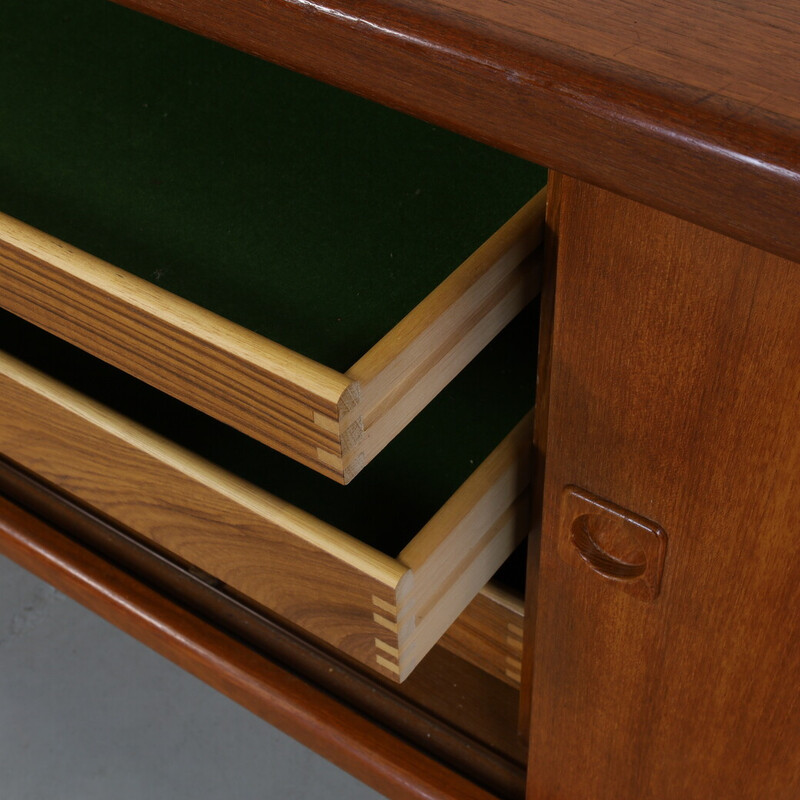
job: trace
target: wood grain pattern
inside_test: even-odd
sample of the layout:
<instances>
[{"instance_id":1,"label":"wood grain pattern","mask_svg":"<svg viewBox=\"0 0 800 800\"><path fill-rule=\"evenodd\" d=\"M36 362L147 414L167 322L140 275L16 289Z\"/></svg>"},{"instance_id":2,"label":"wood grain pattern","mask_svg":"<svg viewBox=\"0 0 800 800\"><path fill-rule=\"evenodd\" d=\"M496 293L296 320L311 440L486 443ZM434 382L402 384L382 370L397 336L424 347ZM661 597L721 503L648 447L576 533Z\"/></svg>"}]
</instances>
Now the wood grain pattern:
<instances>
[{"instance_id":1,"label":"wood grain pattern","mask_svg":"<svg viewBox=\"0 0 800 800\"><path fill-rule=\"evenodd\" d=\"M493 236L358 362L346 376L11 218L0 214L0 301L3 307L343 484L351 480L528 303L539 287L537 263L525 260L542 238L544 191Z\"/></svg>"},{"instance_id":2,"label":"wood grain pattern","mask_svg":"<svg viewBox=\"0 0 800 800\"><path fill-rule=\"evenodd\" d=\"M415 582L423 590L412 594L398 610L399 633L402 637L399 664L399 676L402 681L417 665L455 621L479 590L527 535L530 516L530 504L528 495L525 491L485 532L471 548L469 541L465 541L463 547L464 554L449 568L438 573L425 570L419 576L412 571ZM463 530L454 530L451 539L465 538Z\"/></svg>"},{"instance_id":3,"label":"wood grain pattern","mask_svg":"<svg viewBox=\"0 0 800 800\"><path fill-rule=\"evenodd\" d=\"M485 3L478 0L395 0L391 4L366 0L355 5L346 0L280 0L271 3L243 0L233 8L219 0L117 0L125 5L390 105L776 253L800 261L800 226L796 225L800 182L798 87L798 22L792 0L697 3L693 0L643 5L620 0L598 6L586 0L516 0Z\"/></svg>"},{"instance_id":4,"label":"wood grain pattern","mask_svg":"<svg viewBox=\"0 0 800 800\"><path fill-rule=\"evenodd\" d=\"M526 486L529 424L521 423L419 534L409 556L394 560L296 508L235 477L5 355L0 360L0 385L6 402L0 420L0 450L7 456L163 548L394 680L403 680L508 556L527 531L527 514L514 505Z\"/></svg>"},{"instance_id":5,"label":"wood grain pattern","mask_svg":"<svg viewBox=\"0 0 800 800\"><path fill-rule=\"evenodd\" d=\"M499 800L495 796L357 712L204 620L11 504L0 497L0 552L178 665L390 798L409 800Z\"/></svg>"},{"instance_id":6,"label":"wood grain pattern","mask_svg":"<svg viewBox=\"0 0 800 800\"><path fill-rule=\"evenodd\" d=\"M255 600L299 624L362 661L373 661L376 636L396 646L396 633L374 622L370 608L376 596L392 606L405 569L389 558L278 499L232 476L17 362L5 358L0 381L5 404L0 418L2 453L109 516Z\"/></svg>"},{"instance_id":7,"label":"wood grain pattern","mask_svg":"<svg viewBox=\"0 0 800 800\"><path fill-rule=\"evenodd\" d=\"M519 688L521 678L520 674L523 649L523 631L525 611L522 599L499 587L490 584L479 593L440 640L440 645L469 662L477 665L486 672L515 688Z\"/></svg>"},{"instance_id":8,"label":"wood grain pattern","mask_svg":"<svg viewBox=\"0 0 800 800\"><path fill-rule=\"evenodd\" d=\"M9 217L0 214L0 289L3 307L300 461L337 479L342 473L338 418L355 400L352 380L133 275L93 257Z\"/></svg>"},{"instance_id":9,"label":"wood grain pattern","mask_svg":"<svg viewBox=\"0 0 800 800\"><path fill-rule=\"evenodd\" d=\"M702 5L693 0L649 4L646 8L624 0L603 6L579 0L568 4L554 0L503 2L499 0L435 0L436 5L477 15L500 24L512 21L517 34L540 36L635 70L650 73L709 94L705 102L740 100L752 102L754 114L772 112L799 120L800 85L795 74L781 66L796 57L800 23L795 7L788 2L757 3L753 2L707 2ZM771 49L769 56L762 49L767 41Z\"/></svg>"},{"instance_id":10,"label":"wood grain pattern","mask_svg":"<svg viewBox=\"0 0 800 800\"><path fill-rule=\"evenodd\" d=\"M573 180L562 182L547 471L536 634L528 795L532 800L551 797L680 800L718 797L791 799L800 793L800 616L800 560L798 554L800 447L800 272L797 265ZM561 559L558 545L570 532L560 514L562 491L571 483L658 523L669 537L660 593L651 603L620 590L620 582L603 577L585 564Z\"/></svg>"},{"instance_id":11,"label":"wood grain pattern","mask_svg":"<svg viewBox=\"0 0 800 800\"><path fill-rule=\"evenodd\" d=\"M37 477L0 458L0 492L102 558L123 568L128 574L167 597L175 598L184 608L250 646L269 659L381 725L464 776L506 798L524 797L524 767L528 754L513 730L518 707L518 693L510 685L490 677L487 672L436 646L402 685L366 673L357 663L348 664L341 653L309 638L308 633L293 629L290 623L234 593L197 569L157 552L153 546L63 496L57 489L43 485ZM485 599L485 606L503 627L505 608L521 610L521 601L497 594L488 586L462 615ZM461 616L452 627L453 631L461 627Z\"/></svg>"}]
</instances>

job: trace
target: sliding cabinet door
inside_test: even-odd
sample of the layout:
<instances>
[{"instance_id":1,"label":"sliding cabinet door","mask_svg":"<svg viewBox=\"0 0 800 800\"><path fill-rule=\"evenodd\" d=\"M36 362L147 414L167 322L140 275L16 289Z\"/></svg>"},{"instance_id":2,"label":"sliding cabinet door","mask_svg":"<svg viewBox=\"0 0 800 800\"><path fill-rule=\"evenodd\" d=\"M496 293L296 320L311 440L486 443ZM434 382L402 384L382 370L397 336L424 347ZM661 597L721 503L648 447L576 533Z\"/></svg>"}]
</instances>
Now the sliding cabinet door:
<instances>
[{"instance_id":1,"label":"sliding cabinet door","mask_svg":"<svg viewBox=\"0 0 800 800\"><path fill-rule=\"evenodd\" d=\"M713 798L792 800L800 796L800 266L566 177L551 200L558 243L544 508L531 704L529 800L707 800Z\"/></svg>"}]
</instances>

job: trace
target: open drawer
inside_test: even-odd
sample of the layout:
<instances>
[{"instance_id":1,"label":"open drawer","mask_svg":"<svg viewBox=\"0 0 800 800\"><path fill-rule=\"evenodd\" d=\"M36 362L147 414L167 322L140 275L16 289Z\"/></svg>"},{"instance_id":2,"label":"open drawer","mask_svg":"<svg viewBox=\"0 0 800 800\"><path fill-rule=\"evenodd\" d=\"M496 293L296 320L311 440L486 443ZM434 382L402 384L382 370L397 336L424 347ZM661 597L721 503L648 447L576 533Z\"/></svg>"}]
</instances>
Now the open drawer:
<instances>
[{"instance_id":1,"label":"open drawer","mask_svg":"<svg viewBox=\"0 0 800 800\"><path fill-rule=\"evenodd\" d=\"M340 482L349 482L525 305L538 289L538 268L528 256L540 242L544 210L543 169L101 0L6 0L0 37L3 121L0 156L0 220L0 302L5 308Z\"/></svg>"},{"instance_id":2,"label":"open drawer","mask_svg":"<svg viewBox=\"0 0 800 800\"><path fill-rule=\"evenodd\" d=\"M380 458L358 484L342 488L246 437L30 325L4 313L1 340L15 355L0 358L0 452L150 543L394 679L403 680L470 602L528 531L531 423L529 414L495 447L511 418L519 419L533 392L533 327L530 313L515 320ZM103 399L107 406L64 384L64 379ZM443 466L457 450L459 462L447 476ZM447 438L441 446L430 440L432 430ZM342 531L353 528L372 545ZM168 438L150 429L152 425L171 432ZM46 367L58 380L30 366ZM172 440L190 441L192 451ZM273 494L256 484L278 487ZM147 428L129 416L148 420ZM413 483L421 468L423 480Z\"/></svg>"}]
</instances>

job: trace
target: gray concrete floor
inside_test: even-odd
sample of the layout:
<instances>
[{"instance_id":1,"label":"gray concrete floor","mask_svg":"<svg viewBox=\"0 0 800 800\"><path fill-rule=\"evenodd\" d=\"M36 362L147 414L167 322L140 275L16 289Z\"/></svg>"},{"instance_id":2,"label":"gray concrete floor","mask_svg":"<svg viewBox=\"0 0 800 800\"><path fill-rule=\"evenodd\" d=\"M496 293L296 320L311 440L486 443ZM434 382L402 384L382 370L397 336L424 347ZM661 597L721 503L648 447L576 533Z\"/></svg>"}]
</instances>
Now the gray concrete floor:
<instances>
[{"instance_id":1,"label":"gray concrete floor","mask_svg":"<svg viewBox=\"0 0 800 800\"><path fill-rule=\"evenodd\" d=\"M381 796L184 672L4 558L0 557L0 799L5 800L204 800L322 799L373 800Z\"/></svg>"}]
</instances>

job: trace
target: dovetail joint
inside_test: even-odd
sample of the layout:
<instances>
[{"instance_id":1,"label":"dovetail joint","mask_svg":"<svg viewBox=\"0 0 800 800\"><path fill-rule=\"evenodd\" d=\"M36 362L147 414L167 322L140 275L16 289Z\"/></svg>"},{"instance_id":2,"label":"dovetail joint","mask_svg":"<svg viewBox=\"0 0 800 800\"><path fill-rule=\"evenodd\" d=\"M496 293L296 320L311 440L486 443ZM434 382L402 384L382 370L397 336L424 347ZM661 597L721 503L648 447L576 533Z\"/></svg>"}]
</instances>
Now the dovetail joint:
<instances>
[{"instance_id":1,"label":"dovetail joint","mask_svg":"<svg viewBox=\"0 0 800 800\"><path fill-rule=\"evenodd\" d=\"M376 647L386 653L393 657L395 660L399 660L399 650L396 648L377 638L375 640Z\"/></svg>"},{"instance_id":2,"label":"dovetail joint","mask_svg":"<svg viewBox=\"0 0 800 800\"><path fill-rule=\"evenodd\" d=\"M390 614L396 618L397 613L397 606L392 604L376 595L372 595L372 602L377 608Z\"/></svg>"},{"instance_id":3,"label":"dovetail joint","mask_svg":"<svg viewBox=\"0 0 800 800\"><path fill-rule=\"evenodd\" d=\"M523 629L519 626L512 623L508 623L507 627L510 634L518 638L523 638Z\"/></svg>"},{"instance_id":4,"label":"dovetail joint","mask_svg":"<svg viewBox=\"0 0 800 800\"><path fill-rule=\"evenodd\" d=\"M520 660L512 657L507 656L505 660L507 667L517 672L521 672L522 665Z\"/></svg>"},{"instance_id":5,"label":"dovetail joint","mask_svg":"<svg viewBox=\"0 0 800 800\"><path fill-rule=\"evenodd\" d=\"M505 675L512 681L517 685L521 685L521 673L519 672L513 671L509 669L505 669Z\"/></svg>"},{"instance_id":6,"label":"dovetail joint","mask_svg":"<svg viewBox=\"0 0 800 800\"><path fill-rule=\"evenodd\" d=\"M400 670L399 665L388 660L384 658L379 654L377 654L376 659L377 663L394 674L398 676L400 675Z\"/></svg>"},{"instance_id":7,"label":"dovetail joint","mask_svg":"<svg viewBox=\"0 0 800 800\"><path fill-rule=\"evenodd\" d=\"M366 464L366 458L365 453L361 452L351 460L345 468L343 473L345 483L347 483L359 473Z\"/></svg>"},{"instance_id":8,"label":"dovetail joint","mask_svg":"<svg viewBox=\"0 0 800 800\"><path fill-rule=\"evenodd\" d=\"M352 411L358 404L361 398L360 385L357 381L349 384L341 396L337 404L340 414Z\"/></svg>"},{"instance_id":9,"label":"dovetail joint","mask_svg":"<svg viewBox=\"0 0 800 800\"><path fill-rule=\"evenodd\" d=\"M378 624L384 627L394 633L398 633L398 626L396 621L392 621L381 615L373 611L373 620Z\"/></svg>"}]
</instances>

